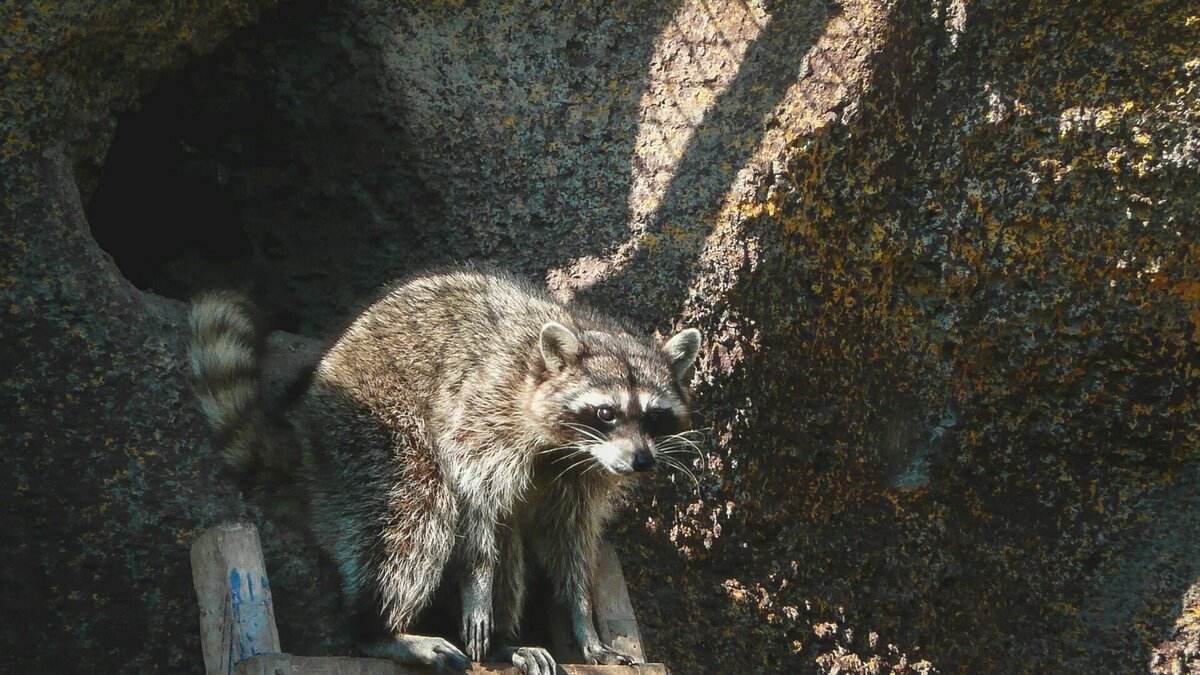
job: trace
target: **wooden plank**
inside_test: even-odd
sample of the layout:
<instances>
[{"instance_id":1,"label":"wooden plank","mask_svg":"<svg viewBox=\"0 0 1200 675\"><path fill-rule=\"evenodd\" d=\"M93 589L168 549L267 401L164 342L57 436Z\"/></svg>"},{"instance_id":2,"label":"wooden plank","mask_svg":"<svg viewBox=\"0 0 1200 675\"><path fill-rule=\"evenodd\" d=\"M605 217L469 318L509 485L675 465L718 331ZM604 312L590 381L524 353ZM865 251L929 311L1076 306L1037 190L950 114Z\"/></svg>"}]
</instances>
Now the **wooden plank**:
<instances>
[{"instance_id":1,"label":"wooden plank","mask_svg":"<svg viewBox=\"0 0 1200 675\"><path fill-rule=\"evenodd\" d=\"M431 667L405 666L388 660L342 657L303 657L284 654L262 654L247 659L238 664L234 672L238 675L432 675L438 671ZM566 664L559 664L559 673L570 675L669 675L669 671L661 664L643 664L632 666L601 666ZM491 664L472 664L471 675L521 675L515 667Z\"/></svg>"},{"instance_id":2,"label":"wooden plank","mask_svg":"<svg viewBox=\"0 0 1200 675\"><path fill-rule=\"evenodd\" d=\"M252 523L228 523L213 527L201 533L192 545L191 554L193 576L199 607L201 641L207 675L229 675L235 672L235 663L257 654L277 653L281 651L269 584L258 534Z\"/></svg>"},{"instance_id":3,"label":"wooden plank","mask_svg":"<svg viewBox=\"0 0 1200 675\"><path fill-rule=\"evenodd\" d=\"M597 631L602 641L619 651L633 657L639 662L646 661L643 645L620 562L615 550L607 541L602 540L598 551L595 576L593 580L593 605Z\"/></svg>"}]
</instances>

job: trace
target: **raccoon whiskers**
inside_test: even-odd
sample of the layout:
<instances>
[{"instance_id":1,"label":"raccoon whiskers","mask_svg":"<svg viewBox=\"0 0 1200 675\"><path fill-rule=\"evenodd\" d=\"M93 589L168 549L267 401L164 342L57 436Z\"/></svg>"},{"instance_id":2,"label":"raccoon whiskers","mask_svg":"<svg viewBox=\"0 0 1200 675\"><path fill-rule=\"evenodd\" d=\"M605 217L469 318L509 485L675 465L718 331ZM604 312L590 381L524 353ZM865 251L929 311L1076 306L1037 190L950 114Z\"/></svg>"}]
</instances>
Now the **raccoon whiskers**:
<instances>
[{"instance_id":1,"label":"raccoon whiskers","mask_svg":"<svg viewBox=\"0 0 1200 675\"><path fill-rule=\"evenodd\" d=\"M551 464L555 464L578 457L582 454L589 454L586 447L577 447L575 450L561 457L555 459L551 461Z\"/></svg>"},{"instance_id":2,"label":"raccoon whiskers","mask_svg":"<svg viewBox=\"0 0 1200 675\"><path fill-rule=\"evenodd\" d=\"M570 443L554 447L543 449L536 452L539 455L552 453L562 451L571 450L572 454L579 451L580 447L578 443Z\"/></svg>"},{"instance_id":3,"label":"raccoon whiskers","mask_svg":"<svg viewBox=\"0 0 1200 675\"><path fill-rule=\"evenodd\" d=\"M681 434L674 434L674 435L663 437L656 439L656 445L661 453L695 453L702 462L705 470L708 470L708 463L707 456L701 449L697 443L686 438Z\"/></svg>"},{"instance_id":4,"label":"raccoon whiskers","mask_svg":"<svg viewBox=\"0 0 1200 675\"><path fill-rule=\"evenodd\" d=\"M681 455L687 458L701 461L703 464L705 458L697 453L692 448L674 447L667 446L669 447L659 449L657 453L665 455Z\"/></svg>"},{"instance_id":5,"label":"raccoon whiskers","mask_svg":"<svg viewBox=\"0 0 1200 675\"><path fill-rule=\"evenodd\" d=\"M676 439L663 441L655 440L655 446L662 450L681 450L695 453L699 456L704 456L698 445L692 442L681 441Z\"/></svg>"},{"instance_id":6,"label":"raccoon whiskers","mask_svg":"<svg viewBox=\"0 0 1200 675\"><path fill-rule=\"evenodd\" d=\"M562 425L567 428L575 431L583 435L589 440L599 443L604 443L607 439L605 438L594 429L585 425L569 422L562 422Z\"/></svg>"},{"instance_id":7,"label":"raccoon whiskers","mask_svg":"<svg viewBox=\"0 0 1200 675\"><path fill-rule=\"evenodd\" d=\"M698 457L702 457L703 453L697 444L693 443L682 442L675 440L669 440L667 441L656 441L654 446L662 450L683 451L695 453Z\"/></svg>"},{"instance_id":8,"label":"raccoon whiskers","mask_svg":"<svg viewBox=\"0 0 1200 675\"><path fill-rule=\"evenodd\" d=\"M685 466L679 461L667 455L660 455L658 459L668 466L678 470L691 479L697 489L699 488L699 482L694 473Z\"/></svg>"},{"instance_id":9,"label":"raccoon whiskers","mask_svg":"<svg viewBox=\"0 0 1200 675\"><path fill-rule=\"evenodd\" d=\"M552 483L557 481L563 477L567 473L573 469L591 461L595 462L594 457L589 453L584 453L587 455L582 459L577 461L569 466L557 475L551 482ZM599 466L598 462L596 462L595 466Z\"/></svg>"},{"instance_id":10,"label":"raccoon whiskers","mask_svg":"<svg viewBox=\"0 0 1200 675\"><path fill-rule=\"evenodd\" d=\"M696 429L660 437L656 440L660 439L664 442L675 442L690 445L694 447L698 447L698 442L703 440L706 437L704 431L709 428L704 429Z\"/></svg>"},{"instance_id":11,"label":"raccoon whiskers","mask_svg":"<svg viewBox=\"0 0 1200 675\"><path fill-rule=\"evenodd\" d=\"M670 467L677 470L685 475L688 479L692 481L696 489L699 489L699 481L692 472L681 464L675 461L664 461L665 464Z\"/></svg>"},{"instance_id":12,"label":"raccoon whiskers","mask_svg":"<svg viewBox=\"0 0 1200 675\"><path fill-rule=\"evenodd\" d=\"M564 455L551 460L549 464L557 464L561 462L579 457L581 455L589 455L589 449L599 443L592 441L585 441L583 442L575 442L568 444L538 451L537 455L566 451Z\"/></svg>"},{"instance_id":13,"label":"raccoon whiskers","mask_svg":"<svg viewBox=\"0 0 1200 675\"><path fill-rule=\"evenodd\" d=\"M676 463L690 471L690 469L696 469L702 471L708 471L708 466L707 461L702 458L698 467L695 459L692 459L692 453L681 450L670 450L664 451L660 450L658 458L664 461L672 461ZM684 462L684 458L691 459L691 465L689 469ZM684 455L683 459L675 455Z\"/></svg>"}]
</instances>

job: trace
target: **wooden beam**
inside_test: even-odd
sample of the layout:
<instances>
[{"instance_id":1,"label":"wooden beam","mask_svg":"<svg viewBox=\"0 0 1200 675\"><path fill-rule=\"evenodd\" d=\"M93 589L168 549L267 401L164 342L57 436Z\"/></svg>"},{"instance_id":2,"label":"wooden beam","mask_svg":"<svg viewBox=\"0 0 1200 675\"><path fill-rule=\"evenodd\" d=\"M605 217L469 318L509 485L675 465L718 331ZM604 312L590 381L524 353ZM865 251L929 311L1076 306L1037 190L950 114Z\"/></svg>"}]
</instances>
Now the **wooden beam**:
<instances>
[{"instance_id":1,"label":"wooden beam","mask_svg":"<svg viewBox=\"0 0 1200 675\"><path fill-rule=\"evenodd\" d=\"M646 661L642 640L619 559L612 545L602 540L598 551L592 592L594 613L597 631L602 641L619 651L633 657L639 662Z\"/></svg>"},{"instance_id":2,"label":"wooden beam","mask_svg":"<svg viewBox=\"0 0 1200 675\"><path fill-rule=\"evenodd\" d=\"M284 654L264 654L251 657L239 663L234 671L235 675L432 675L437 672L434 668L401 665L389 660L341 657L303 657ZM633 666L601 666L566 664L559 664L559 673L570 675L670 675L663 664L644 664ZM515 667L492 664L473 664L469 674L474 675L521 675Z\"/></svg>"},{"instance_id":3,"label":"wooden beam","mask_svg":"<svg viewBox=\"0 0 1200 675\"><path fill-rule=\"evenodd\" d=\"M201 533L193 543L191 551L192 570L200 611L200 630L204 661L207 675L231 675L239 661L257 654L278 653L281 649L273 609L271 594L260 542L256 528L251 523L230 523L215 526Z\"/></svg>"}]
</instances>

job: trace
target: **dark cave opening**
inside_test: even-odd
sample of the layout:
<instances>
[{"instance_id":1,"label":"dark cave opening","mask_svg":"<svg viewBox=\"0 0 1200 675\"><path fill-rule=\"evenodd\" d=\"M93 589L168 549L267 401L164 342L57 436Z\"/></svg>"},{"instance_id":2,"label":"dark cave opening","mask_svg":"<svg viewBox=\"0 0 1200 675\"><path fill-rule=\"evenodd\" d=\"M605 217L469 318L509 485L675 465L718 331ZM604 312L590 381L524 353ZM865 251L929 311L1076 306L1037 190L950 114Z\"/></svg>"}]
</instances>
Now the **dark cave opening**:
<instances>
[{"instance_id":1,"label":"dark cave opening","mask_svg":"<svg viewBox=\"0 0 1200 675\"><path fill-rule=\"evenodd\" d=\"M283 162L272 147L272 130L279 122L268 102L248 89L231 89L215 95L204 88L219 77L224 65L218 54L198 60L164 82L141 100L139 109L121 114L98 181L85 208L94 239L132 284L142 290L185 301L203 289L235 288L259 299L266 294L266 276L274 265L275 241L286 236L286 224L279 222L280 231L254 229L248 222L246 204L254 197L244 174L246 145L252 145L256 162ZM303 323L297 312L273 306L269 314L273 327L299 333Z\"/></svg>"},{"instance_id":2,"label":"dark cave opening","mask_svg":"<svg viewBox=\"0 0 1200 675\"><path fill-rule=\"evenodd\" d=\"M379 97L382 63L363 60L351 41L329 39L347 28L346 8L313 0L299 0L270 10L259 22L236 33L210 54L195 58L144 96L137 110L123 113L85 210L95 238L129 280L140 289L182 301L208 288L236 289L251 295L277 330L323 337L335 330L385 283L416 268L457 259L461 252L441 244L447 233L435 231L444 202L421 176L403 120L392 102Z\"/></svg>"},{"instance_id":3,"label":"dark cave opening","mask_svg":"<svg viewBox=\"0 0 1200 675\"><path fill-rule=\"evenodd\" d=\"M413 223L432 222L440 201L418 176L407 155L405 129L348 106L370 107L380 78L374 65L356 60L346 43L327 39L345 23L344 10L316 0L299 0L268 11L258 23L239 30L210 54L194 58L178 71L161 79L135 109L121 114L102 168L87 168L86 213L95 240L134 287L182 301L208 289L235 289L248 294L264 311L273 328L321 337L334 330L383 284L428 259L416 247L429 234Z\"/></svg>"},{"instance_id":4,"label":"dark cave opening","mask_svg":"<svg viewBox=\"0 0 1200 675\"><path fill-rule=\"evenodd\" d=\"M111 255L126 277L137 287L170 297L184 299L197 289L189 287L187 275L174 273L190 263L248 262L252 253L236 200L229 193L229 169L213 157L206 157L190 140L193 131L171 95L161 90L144 101L142 110L122 115L104 165L102 178L85 209L96 242Z\"/></svg>"}]
</instances>

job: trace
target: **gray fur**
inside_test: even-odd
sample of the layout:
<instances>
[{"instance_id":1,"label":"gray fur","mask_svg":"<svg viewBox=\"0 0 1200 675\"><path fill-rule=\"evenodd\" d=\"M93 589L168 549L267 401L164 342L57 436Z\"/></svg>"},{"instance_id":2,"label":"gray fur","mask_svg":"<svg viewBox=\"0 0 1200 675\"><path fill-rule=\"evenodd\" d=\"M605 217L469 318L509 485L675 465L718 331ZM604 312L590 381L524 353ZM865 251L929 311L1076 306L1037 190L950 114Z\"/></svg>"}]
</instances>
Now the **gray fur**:
<instances>
[{"instance_id":1,"label":"gray fur","mask_svg":"<svg viewBox=\"0 0 1200 675\"><path fill-rule=\"evenodd\" d=\"M613 502L633 473L681 448L677 432L689 428L688 395L678 375L691 370L700 335L687 330L663 346L633 334L600 313L555 302L545 292L507 275L467 270L416 278L394 287L359 316L320 360L308 389L277 423L262 412L249 310L243 301L228 295L205 296L192 307L192 356L202 404L230 465L243 472L257 466L289 477L303 500L314 536L340 567L347 599L378 614L394 639L367 645L367 651L405 662L461 667L461 654L432 639L406 633L443 578L460 589L463 608L462 642L468 657L482 659L495 633L510 645L516 637L525 594L526 546L550 575L559 598L571 609L572 631L586 659L593 663L629 663L629 658L600 643L592 619L590 588L597 543ZM500 652L525 672L554 672L545 650L510 647Z\"/></svg>"}]
</instances>

